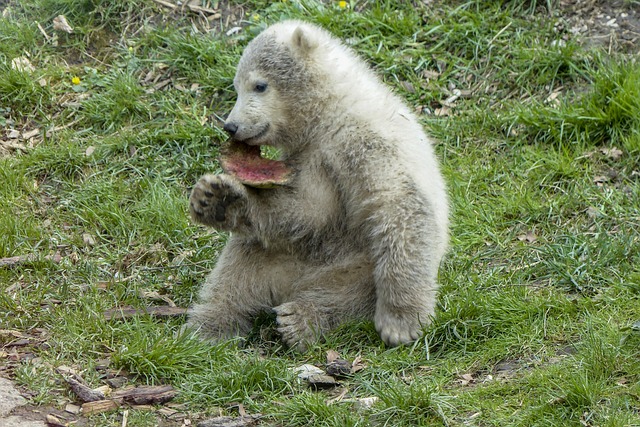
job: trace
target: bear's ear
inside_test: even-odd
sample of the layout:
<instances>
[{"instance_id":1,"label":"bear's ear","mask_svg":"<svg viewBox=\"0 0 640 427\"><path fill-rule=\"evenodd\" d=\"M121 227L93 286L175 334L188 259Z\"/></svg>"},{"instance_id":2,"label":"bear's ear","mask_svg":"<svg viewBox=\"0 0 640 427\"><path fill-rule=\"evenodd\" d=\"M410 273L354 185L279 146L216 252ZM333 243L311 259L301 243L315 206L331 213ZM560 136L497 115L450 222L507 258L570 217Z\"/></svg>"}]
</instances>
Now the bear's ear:
<instances>
[{"instance_id":1,"label":"bear's ear","mask_svg":"<svg viewBox=\"0 0 640 427\"><path fill-rule=\"evenodd\" d=\"M294 48L298 50L305 55L309 53L314 50L317 46L317 42L309 32L304 30L302 27L298 27L293 31L292 41Z\"/></svg>"}]
</instances>

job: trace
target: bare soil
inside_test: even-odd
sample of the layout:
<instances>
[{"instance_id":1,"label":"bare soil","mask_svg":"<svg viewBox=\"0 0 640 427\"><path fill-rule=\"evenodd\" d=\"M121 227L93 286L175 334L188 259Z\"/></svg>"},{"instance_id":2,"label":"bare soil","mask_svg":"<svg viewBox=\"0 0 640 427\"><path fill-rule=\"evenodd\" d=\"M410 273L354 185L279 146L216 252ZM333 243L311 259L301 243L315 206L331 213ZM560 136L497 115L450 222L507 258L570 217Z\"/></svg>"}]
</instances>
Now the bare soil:
<instances>
[{"instance_id":1,"label":"bare soil","mask_svg":"<svg viewBox=\"0 0 640 427\"><path fill-rule=\"evenodd\" d=\"M638 42L640 38L640 3L621 0L560 0L558 11L562 21L563 30L579 36L585 46L604 47L610 53L616 52L627 53L638 53L640 48Z\"/></svg>"}]
</instances>

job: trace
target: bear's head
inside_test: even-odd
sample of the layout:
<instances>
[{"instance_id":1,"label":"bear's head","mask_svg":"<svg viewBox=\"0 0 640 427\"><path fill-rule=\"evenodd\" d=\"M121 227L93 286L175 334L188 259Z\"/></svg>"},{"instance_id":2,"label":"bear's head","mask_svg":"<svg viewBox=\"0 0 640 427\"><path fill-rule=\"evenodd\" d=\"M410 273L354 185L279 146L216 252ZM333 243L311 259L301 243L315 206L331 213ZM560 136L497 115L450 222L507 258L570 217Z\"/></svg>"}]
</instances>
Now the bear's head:
<instances>
[{"instance_id":1,"label":"bear's head","mask_svg":"<svg viewBox=\"0 0 640 427\"><path fill-rule=\"evenodd\" d=\"M286 21L270 27L255 38L246 48L240 60L234 80L234 86L237 93L237 100L224 125L224 130L228 132L235 141L251 145L271 145L287 151L296 148L291 146L295 141L297 145L303 140L300 136L311 119L313 107L318 105L317 95L321 93L318 87L318 74L312 55L324 35L322 30L309 24L296 21Z\"/></svg>"}]
</instances>

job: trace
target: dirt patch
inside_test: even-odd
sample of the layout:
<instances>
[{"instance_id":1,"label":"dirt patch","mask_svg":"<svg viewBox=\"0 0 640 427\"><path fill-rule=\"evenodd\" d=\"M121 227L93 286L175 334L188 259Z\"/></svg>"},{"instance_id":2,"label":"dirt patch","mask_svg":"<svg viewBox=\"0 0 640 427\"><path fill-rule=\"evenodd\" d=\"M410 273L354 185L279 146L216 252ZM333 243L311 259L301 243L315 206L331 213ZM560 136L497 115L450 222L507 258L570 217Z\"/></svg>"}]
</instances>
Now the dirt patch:
<instances>
[{"instance_id":1,"label":"dirt patch","mask_svg":"<svg viewBox=\"0 0 640 427\"><path fill-rule=\"evenodd\" d=\"M564 22L560 22L561 29L579 37L586 46L601 47L605 48L608 52L635 53L639 51L638 42L640 38L640 6L629 3L622 0L560 0L558 8Z\"/></svg>"},{"instance_id":2,"label":"dirt patch","mask_svg":"<svg viewBox=\"0 0 640 427\"><path fill-rule=\"evenodd\" d=\"M65 411L59 410L53 407L47 406L39 406L27 405L16 408L12 411L10 415L19 417L25 421L38 421L47 422L47 415L51 415L65 423L74 423L71 425L78 427L84 427L89 425L88 420L79 416L75 416Z\"/></svg>"}]
</instances>

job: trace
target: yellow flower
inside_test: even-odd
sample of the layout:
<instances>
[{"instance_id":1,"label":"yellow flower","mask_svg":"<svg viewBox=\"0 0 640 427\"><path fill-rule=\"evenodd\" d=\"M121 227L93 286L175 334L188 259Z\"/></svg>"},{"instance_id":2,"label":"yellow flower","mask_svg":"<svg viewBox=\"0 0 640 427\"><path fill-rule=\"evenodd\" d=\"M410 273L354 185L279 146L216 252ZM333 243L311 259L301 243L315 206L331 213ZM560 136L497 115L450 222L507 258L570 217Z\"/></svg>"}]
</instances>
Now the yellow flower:
<instances>
[{"instance_id":1,"label":"yellow flower","mask_svg":"<svg viewBox=\"0 0 640 427\"><path fill-rule=\"evenodd\" d=\"M347 7L347 2L345 1L339 1L338 6L339 4L339 7L343 9Z\"/></svg>"},{"instance_id":2,"label":"yellow flower","mask_svg":"<svg viewBox=\"0 0 640 427\"><path fill-rule=\"evenodd\" d=\"M253 13L252 18L255 21L259 21L260 19L260 15L256 14L254 14Z\"/></svg>"},{"instance_id":3,"label":"yellow flower","mask_svg":"<svg viewBox=\"0 0 640 427\"><path fill-rule=\"evenodd\" d=\"M79 85L81 81L79 77L75 76L74 76L71 81L72 81L72 84L77 85Z\"/></svg>"}]
</instances>

